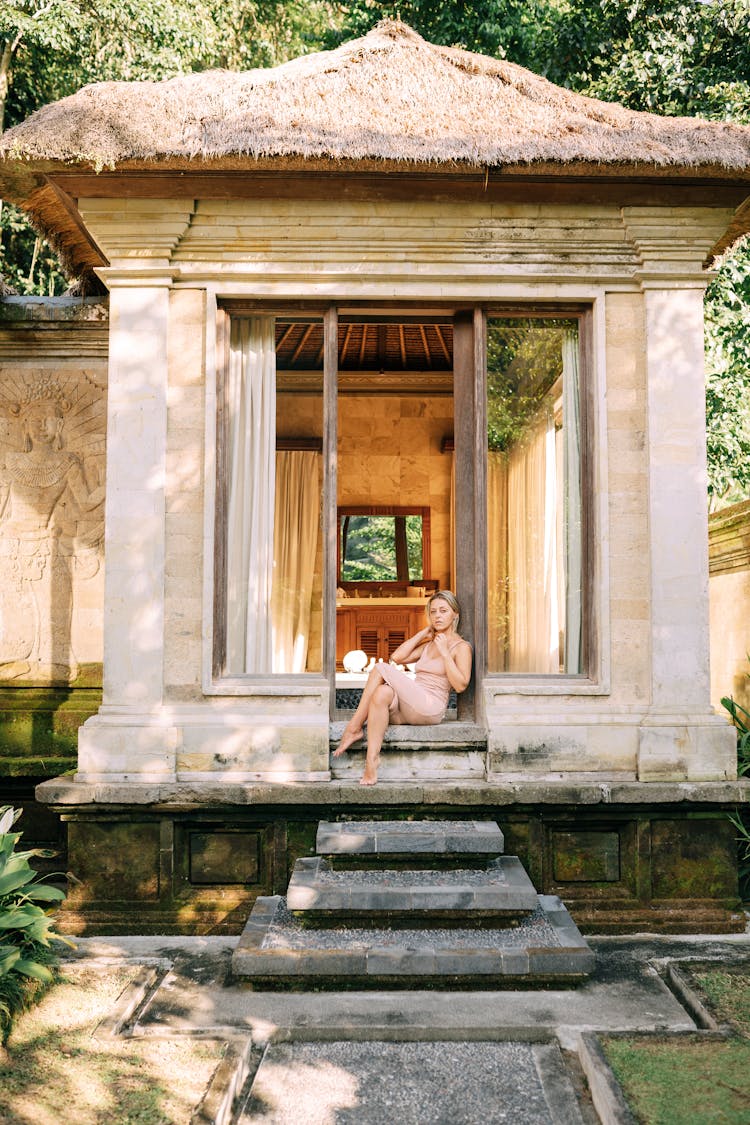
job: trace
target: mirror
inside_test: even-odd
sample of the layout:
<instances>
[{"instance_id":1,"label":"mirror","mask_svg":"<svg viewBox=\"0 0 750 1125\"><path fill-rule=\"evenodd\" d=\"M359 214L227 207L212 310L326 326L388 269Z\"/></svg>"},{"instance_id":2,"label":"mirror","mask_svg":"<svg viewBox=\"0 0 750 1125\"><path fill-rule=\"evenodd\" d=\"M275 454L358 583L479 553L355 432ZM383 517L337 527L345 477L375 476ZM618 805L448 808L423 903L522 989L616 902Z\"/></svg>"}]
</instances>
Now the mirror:
<instances>
[{"instance_id":1,"label":"mirror","mask_svg":"<svg viewBox=\"0 0 750 1125\"><path fill-rule=\"evenodd\" d=\"M359 506L338 508L338 549L337 584L345 589L349 586L405 587L415 582L423 584L430 572L430 508Z\"/></svg>"}]
</instances>

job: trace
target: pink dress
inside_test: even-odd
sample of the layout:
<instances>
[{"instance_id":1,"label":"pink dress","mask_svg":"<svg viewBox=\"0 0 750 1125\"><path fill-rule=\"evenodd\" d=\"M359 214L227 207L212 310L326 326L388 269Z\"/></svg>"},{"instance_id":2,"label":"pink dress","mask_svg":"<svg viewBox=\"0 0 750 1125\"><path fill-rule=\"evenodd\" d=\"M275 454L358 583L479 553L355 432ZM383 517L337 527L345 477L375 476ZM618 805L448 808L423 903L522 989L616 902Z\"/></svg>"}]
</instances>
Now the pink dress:
<instances>
[{"instance_id":1,"label":"pink dress","mask_svg":"<svg viewBox=\"0 0 750 1125\"><path fill-rule=\"evenodd\" d=\"M450 684L445 672L443 659L430 642L425 648L415 666L415 678L396 666L382 662L375 665L385 681L394 690L395 696L389 707L391 713L398 711L405 723L413 725L430 725L440 723L445 715L449 698ZM450 646L449 651L453 651L462 641L458 638L456 643Z\"/></svg>"}]
</instances>

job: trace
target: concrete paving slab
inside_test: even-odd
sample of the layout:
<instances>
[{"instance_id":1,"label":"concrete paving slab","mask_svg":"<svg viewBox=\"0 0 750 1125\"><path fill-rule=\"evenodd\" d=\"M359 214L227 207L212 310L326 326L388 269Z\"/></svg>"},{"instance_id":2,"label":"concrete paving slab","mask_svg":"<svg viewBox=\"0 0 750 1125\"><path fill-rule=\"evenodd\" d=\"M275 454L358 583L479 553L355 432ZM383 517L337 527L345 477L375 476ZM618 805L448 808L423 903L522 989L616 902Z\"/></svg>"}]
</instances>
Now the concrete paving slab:
<instances>
[{"instance_id":1,"label":"concrete paving slab","mask_svg":"<svg viewBox=\"0 0 750 1125\"><path fill-rule=\"evenodd\" d=\"M714 960L724 965L746 960L750 952L750 934L736 935L649 935L588 938L598 957L594 975L576 988L533 991L339 991L286 993L255 991L231 979L231 956L239 939L230 937L123 936L76 939L77 948L66 953L65 960L90 960L106 965L127 962L173 966L138 1020L138 1030L148 1034L252 1032L256 1040L297 1038L408 1039L543 1039L555 1031L574 1047L581 1031L680 1031L693 1030L697 1026L654 968L692 960Z\"/></svg>"},{"instance_id":2,"label":"concrete paving slab","mask_svg":"<svg viewBox=\"0 0 750 1125\"><path fill-rule=\"evenodd\" d=\"M327 1042L274 1044L269 1047L256 1074L249 1100L239 1118L239 1125L334 1125L394 1125L425 1125L579 1125L583 1120L560 1050L555 1044L503 1043L378 1043Z\"/></svg>"}]
</instances>

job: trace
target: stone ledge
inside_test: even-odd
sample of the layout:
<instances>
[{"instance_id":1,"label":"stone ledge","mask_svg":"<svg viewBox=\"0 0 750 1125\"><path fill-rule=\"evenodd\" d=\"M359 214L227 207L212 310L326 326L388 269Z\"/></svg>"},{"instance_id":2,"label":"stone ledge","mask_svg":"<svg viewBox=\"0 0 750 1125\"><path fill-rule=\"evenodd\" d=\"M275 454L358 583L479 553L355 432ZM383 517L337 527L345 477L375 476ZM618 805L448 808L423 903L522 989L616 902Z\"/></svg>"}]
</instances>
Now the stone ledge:
<instances>
[{"instance_id":1,"label":"stone ledge","mask_svg":"<svg viewBox=\"0 0 750 1125\"><path fill-rule=\"evenodd\" d=\"M498 825L491 821L362 821L319 822L316 838L316 850L319 855L334 856L390 855L406 853L440 855L475 853L483 856L494 857L504 852L504 837Z\"/></svg>"},{"instance_id":2,"label":"stone ledge","mask_svg":"<svg viewBox=\"0 0 750 1125\"><path fill-rule=\"evenodd\" d=\"M545 779L435 783L384 783L369 787L337 781L325 782L228 783L217 782L85 782L62 776L42 782L35 791L38 801L61 809L91 806L139 806L163 811L205 808L274 805L310 806L321 805L363 807L433 805L479 806L556 805L610 806L707 804L732 805L750 802L750 779L710 782L609 782L603 778L573 781Z\"/></svg>"}]
</instances>

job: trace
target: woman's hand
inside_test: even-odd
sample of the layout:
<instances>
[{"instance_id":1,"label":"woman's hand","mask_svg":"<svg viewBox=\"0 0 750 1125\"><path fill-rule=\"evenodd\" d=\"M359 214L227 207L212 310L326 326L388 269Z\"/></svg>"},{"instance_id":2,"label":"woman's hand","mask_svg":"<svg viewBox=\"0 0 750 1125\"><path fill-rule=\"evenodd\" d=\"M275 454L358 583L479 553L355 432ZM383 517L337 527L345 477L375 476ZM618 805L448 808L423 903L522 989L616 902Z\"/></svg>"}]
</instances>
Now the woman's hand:
<instances>
[{"instance_id":1,"label":"woman's hand","mask_svg":"<svg viewBox=\"0 0 750 1125\"><path fill-rule=\"evenodd\" d=\"M427 644L433 639L434 633L431 626L428 626L408 639L392 653L390 658L391 662L400 663L409 663L414 661L420 655Z\"/></svg>"}]
</instances>

